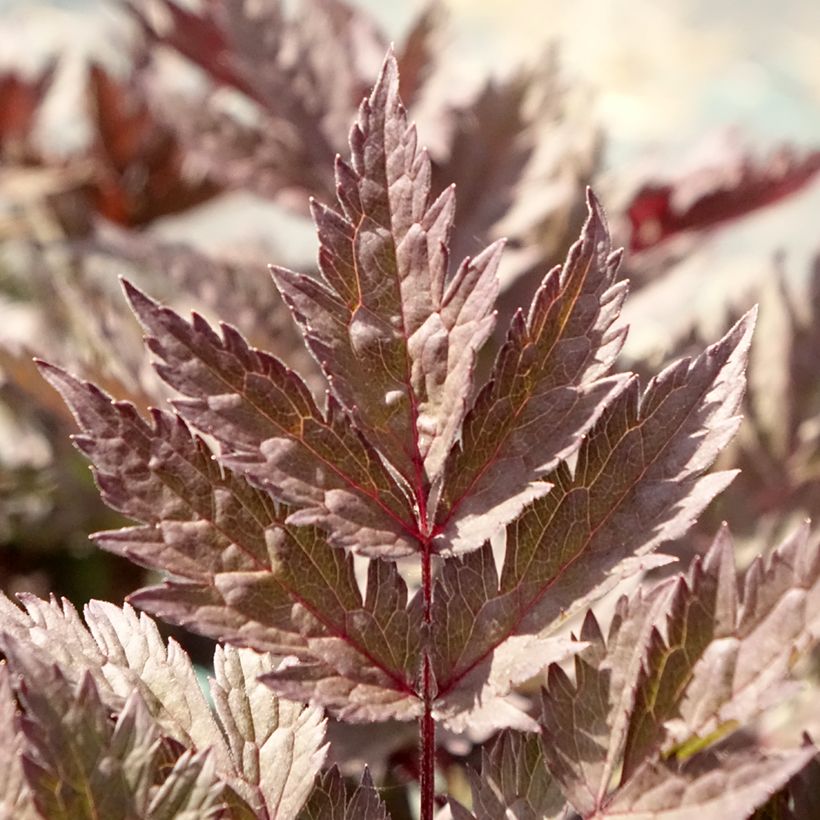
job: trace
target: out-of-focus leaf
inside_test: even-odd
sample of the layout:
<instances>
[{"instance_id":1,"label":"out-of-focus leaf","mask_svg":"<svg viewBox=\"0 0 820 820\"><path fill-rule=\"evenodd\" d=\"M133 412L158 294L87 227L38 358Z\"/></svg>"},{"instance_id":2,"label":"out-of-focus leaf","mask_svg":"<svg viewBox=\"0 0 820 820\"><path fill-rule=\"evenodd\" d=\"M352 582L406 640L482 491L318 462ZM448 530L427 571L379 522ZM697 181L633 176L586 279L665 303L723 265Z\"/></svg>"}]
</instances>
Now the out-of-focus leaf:
<instances>
[{"instance_id":1,"label":"out-of-focus leaf","mask_svg":"<svg viewBox=\"0 0 820 820\"><path fill-rule=\"evenodd\" d=\"M438 0L430 0L426 6L412 22L403 42L397 52L397 63L400 80L400 91L405 104L409 106L419 97L426 81L434 68L440 44L438 40L446 14L443 4Z\"/></svg>"},{"instance_id":2,"label":"out-of-focus leaf","mask_svg":"<svg viewBox=\"0 0 820 820\"><path fill-rule=\"evenodd\" d=\"M458 218L450 246L452 258L459 259L479 253L495 227L509 211L534 150L533 134L527 132L528 118L525 112L525 103L532 90L533 75L522 71L503 81L488 80L475 99L452 113L452 133L448 141L448 157L434 166L434 190L441 193L450 185L454 184L459 202Z\"/></svg>"},{"instance_id":3,"label":"out-of-focus leaf","mask_svg":"<svg viewBox=\"0 0 820 820\"><path fill-rule=\"evenodd\" d=\"M180 299L193 299L211 313L240 330L252 346L272 353L305 379L317 395L324 392L326 384L315 361L306 349L299 331L275 288L271 287L266 256L257 252L237 257L220 256L200 252L189 246L163 243L144 235L109 229L107 225L94 240L74 244L77 255L89 260L101 258L107 268L122 270L125 264L144 270L158 273L171 282Z\"/></svg>"},{"instance_id":4,"label":"out-of-focus leaf","mask_svg":"<svg viewBox=\"0 0 820 820\"><path fill-rule=\"evenodd\" d=\"M763 161L742 155L722 168L709 167L669 184L647 184L638 191L627 208L631 229L630 247L632 251L643 251L685 231L702 231L780 200L808 184L820 170L820 150L798 155L790 148L784 147Z\"/></svg>"},{"instance_id":5,"label":"out-of-focus leaf","mask_svg":"<svg viewBox=\"0 0 820 820\"><path fill-rule=\"evenodd\" d=\"M611 253L608 231L600 205L590 193L588 221L562 269L551 270L535 296L526 320L521 310L515 315L506 343L500 353L489 383L482 389L465 419L460 446L452 451L446 463L436 527L448 551L467 552L502 530L529 502L549 492L550 484L542 479L546 472L578 449L582 439L614 396L625 387L625 378L605 378L623 342L624 329L613 327L625 295L625 284L614 284L620 255Z\"/></svg>"},{"instance_id":6,"label":"out-of-focus leaf","mask_svg":"<svg viewBox=\"0 0 820 820\"><path fill-rule=\"evenodd\" d=\"M276 284L304 330L306 341L326 373L332 390L359 428L405 478L420 499L438 472L458 433L471 389L475 356L494 327L492 309L498 285L495 273L501 248L497 243L463 264L448 278L448 242L455 206L452 188L430 203L430 161L425 151L418 149L415 128L410 125L399 97L395 58L389 55L370 97L361 104L358 122L351 132L352 164L337 160L337 193L342 212L314 203L313 212L320 240L320 267L324 282L275 267Z\"/></svg>"},{"instance_id":7,"label":"out-of-focus leaf","mask_svg":"<svg viewBox=\"0 0 820 820\"><path fill-rule=\"evenodd\" d=\"M35 77L26 78L16 71L0 71L0 158L5 159L9 153L15 161L29 161L34 159L31 139L37 116L54 78L56 62L47 64Z\"/></svg>"},{"instance_id":8,"label":"out-of-focus leaf","mask_svg":"<svg viewBox=\"0 0 820 820\"><path fill-rule=\"evenodd\" d=\"M161 216L188 209L214 196L219 189L211 180L186 178L182 150L169 126L159 121L152 111L135 75L121 81L113 79L101 66L95 65L91 67L89 93L96 137L92 151L95 162L94 207L100 214L113 221L127 226L141 226Z\"/></svg>"},{"instance_id":9,"label":"out-of-focus leaf","mask_svg":"<svg viewBox=\"0 0 820 820\"><path fill-rule=\"evenodd\" d=\"M198 14L170 0L160 2L171 23L167 30L153 28L135 0L130 5L151 35L197 64L217 83L241 92L258 106L258 123L242 123L207 112L210 127L198 135L192 128L187 135L210 169L227 184L238 184L266 195L298 192L304 200L309 193L328 198L333 195L334 185L331 171L334 156L346 149L344 135L356 107L366 92L388 43L366 14L340 0L304 0L298 13L287 13L279 0L260 4L247 0L206 3ZM252 155L247 150L248 144L255 146Z\"/></svg>"},{"instance_id":10,"label":"out-of-focus leaf","mask_svg":"<svg viewBox=\"0 0 820 820\"><path fill-rule=\"evenodd\" d=\"M309 799L298 816L298 820L388 820L387 810L372 782L369 772L365 770L360 784L354 789L348 789L337 768L333 767L319 776Z\"/></svg>"}]
</instances>

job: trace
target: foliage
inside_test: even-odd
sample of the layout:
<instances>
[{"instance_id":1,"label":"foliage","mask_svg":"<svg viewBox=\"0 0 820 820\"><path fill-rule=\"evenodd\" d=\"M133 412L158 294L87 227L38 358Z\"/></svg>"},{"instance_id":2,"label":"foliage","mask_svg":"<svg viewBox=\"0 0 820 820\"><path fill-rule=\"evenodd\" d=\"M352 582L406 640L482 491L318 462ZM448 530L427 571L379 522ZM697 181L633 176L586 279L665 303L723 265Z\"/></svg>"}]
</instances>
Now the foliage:
<instances>
[{"instance_id":1,"label":"foliage","mask_svg":"<svg viewBox=\"0 0 820 820\"><path fill-rule=\"evenodd\" d=\"M628 290L602 207L591 192L577 242L566 241L580 179L559 212L526 211L521 192L533 175L540 130L559 116L554 87L539 96L537 71L484 87L470 108L450 113L449 153L432 157L419 143L399 94L417 102L434 67L435 8L424 13L355 113L384 40L362 14L335 0L315 0L307 17L289 17L278 3L205 2L198 13L162 0L170 26L163 28L134 4L146 51L168 44L253 106L253 118L236 122L209 100L174 126L141 70L120 83L96 67L91 74L98 138L90 149L100 170L82 193L89 219L63 225L62 259L40 261L30 284L52 319L45 351L65 336L70 355L37 366L72 411L102 499L119 515L93 536L100 548L146 569L151 581L122 608L92 600L81 619L71 604L21 594L22 608L0 596L0 708L4 713L4 813L22 817L433 818L434 806L453 818L682 818L811 817L820 785L812 737L772 746L760 722L793 693L820 635L820 548L806 525L749 567L738 592L731 539L725 527L683 575L646 576L673 560L659 546L688 555L680 539L713 526L710 505L749 461L784 458L798 512L814 485L798 468L814 453L800 425L814 416L810 359L816 325L779 288L764 301L764 332L772 344L782 413L773 412L757 351L752 358L752 391L743 398L754 311L745 314L714 344L672 364L646 383L618 366L626 330L618 317ZM253 262L219 259L104 227L101 216L133 229L233 188L249 188L297 208L308 197L320 245L317 271L272 267L274 286L260 278ZM752 167L734 190L708 192L672 220L673 186L638 194L627 216L651 194L665 197L660 239L720 223L804 185L817 168L814 154L776 173ZM90 274L90 259L168 270L169 279L123 283L160 379L145 373L120 302ZM65 410L32 376L25 349L2 354L12 391L34 398L56 441L66 432ZM218 642L207 697L184 650L130 605ZM503 226L517 256L545 221L560 226L502 281ZM180 290L230 321L216 329L199 313L180 315ZM633 220L632 246L640 263L651 230ZM730 448L744 408L753 432ZM365 750L351 751L357 724L365 730ZM25 97L43 96L47 73ZM755 489L756 472L748 469L739 481ZM186 159L195 158L201 173L188 177ZM170 394L171 410L149 407ZM544 264L567 248L563 265Z\"/></svg>"}]
</instances>

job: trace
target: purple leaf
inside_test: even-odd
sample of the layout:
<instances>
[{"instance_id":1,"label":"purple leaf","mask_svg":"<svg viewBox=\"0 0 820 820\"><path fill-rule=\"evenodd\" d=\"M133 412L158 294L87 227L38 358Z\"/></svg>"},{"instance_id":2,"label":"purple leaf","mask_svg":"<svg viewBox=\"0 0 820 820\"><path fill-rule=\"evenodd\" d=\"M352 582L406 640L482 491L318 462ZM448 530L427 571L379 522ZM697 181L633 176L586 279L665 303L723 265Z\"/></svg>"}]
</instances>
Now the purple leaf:
<instances>
[{"instance_id":1,"label":"purple leaf","mask_svg":"<svg viewBox=\"0 0 820 820\"><path fill-rule=\"evenodd\" d=\"M545 494L551 486L541 478L560 460L572 454L608 403L626 386L624 377L605 378L622 345L625 329L613 327L626 292L624 283L614 284L620 255L612 253L603 213L596 199L590 193L588 219L563 268L551 270L536 294L526 320L521 310L515 315L507 340L498 357L490 382L483 388L465 420L461 444L447 459L442 496L435 522L442 549L461 552L476 548L516 517L527 503Z\"/></svg>"},{"instance_id":2,"label":"purple leaf","mask_svg":"<svg viewBox=\"0 0 820 820\"><path fill-rule=\"evenodd\" d=\"M617 818L628 820L723 820L733 817L749 817L766 802L812 759L817 751L811 746L781 754L769 753L756 749L704 755L683 764L674 761L655 762L643 768L633 781L600 811L588 816L590 820Z\"/></svg>"},{"instance_id":3,"label":"purple leaf","mask_svg":"<svg viewBox=\"0 0 820 820\"><path fill-rule=\"evenodd\" d=\"M420 613L417 606L407 606L407 588L391 562L375 561L371 564L365 601L355 578L352 557L329 545L322 532L312 526L293 526L291 511L228 470L220 470L205 443L192 437L181 419L154 410L152 426L142 420L131 405L111 402L102 392L53 367L43 365L44 373L62 392L84 429L76 442L92 460L107 502L147 525L97 534L100 545L153 569L173 573L174 579L130 596L132 602L165 619L234 644L299 658L297 665L279 671L269 670L268 679L277 691L296 700L314 698L348 719L362 720L370 716L412 718L421 708L414 688L420 662Z\"/></svg>"},{"instance_id":4,"label":"purple leaf","mask_svg":"<svg viewBox=\"0 0 820 820\"><path fill-rule=\"evenodd\" d=\"M565 805L563 796L550 777L545 764L543 749L538 734L527 735L506 731L499 736L488 751L483 751L480 777L475 771L469 771L474 813L465 815L480 820L495 820L502 817L513 817L517 820L559 820L565 816Z\"/></svg>"},{"instance_id":5,"label":"purple leaf","mask_svg":"<svg viewBox=\"0 0 820 820\"><path fill-rule=\"evenodd\" d=\"M803 527L776 549L768 560L757 558L746 573L742 602L737 602L732 543L727 530L719 535L702 565L696 563L689 584L680 583L669 614L665 640L657 636L638 685L638 702L627 745L625 773L635 768L648 747L663 744L667 748L686 750L703 739L724 733L754 717L777 699L796 657L808 653L820 640L820 551L809 539L808 527Z\"/></svg>"},{"instance_id":6,"label":"purple leaf","mask_svg":"<svg viewBox=\"0 0 820 820\"><path fill-rule=\"evenodd\" d=\"M319 263L323 282L279 268L273 268L274 279L305 333L306 341L325 371L332 390L362 432L405 478L422 504L429 481L437 475L459 431L471 387L475 355L491 333L494 321L492 310L498 286L495 274L502 245L495 244L471 260L467 258L448 281L448 244L455 204L452 188L430 203L430 162L425 150L418 148L415 131L398 96L396 60L389 54L370 97L361 104L358 121L351 132L352 164L337 160L337 190L341 211L313 203L313 213L320 239Z\"/></svg>"},{"instance_id":7,"label":"purple leaf","mask_svg":"<svg viewBox=\"0 0 820 820\"><path fill-rule=\"evenodd\" d=\"M611 588L624 575L640 570L633 557L648 554L662 542L682 535L709 501L731 479L731 474L702 475L734 433L739 420L736 415L744 386L743 373L753 318L748 316L695 361L681 360L652 381L641 398L636 378L611 403L581 447L573 472L564 462L552 473L553 491L532 503L508 528L503 572L496 585L491 555L485 546L482 571L477 572L474 560L446 563L434 596L434 621L441 639L434 644L433 655L440 710L481 689L477 682L490 680L497 663L493 656L511 639L522 641L522 653L515 652L504 664L512 672L520 662L522 673L536 664L531 642L538 640L545 647L566 618ZM448 604L463 589L472 603L469 619Z\"/></svg>"},{"instance_id":8,"label":"purple leaf","mask_svg":"<svg viewBox=\"0 0 820 820\"><path fill-rule=\"evenodd\" d=\"M149 334L148 344L159 360L157 371L167 383L188 398L174 402L181 415L198 428L215 436L223 446L220 461L235 470L239 470L279 499L299 507L292 522L325 527L333 544L351 547L364 554L401 555L417 550L415 519L404 494L380 460L379 456L350 426L349 421L330 400L327 417L320 412L301 378L269 354L249 348L237 331L224 325L221 339L202 318L195 314L190 325L169 309L159 306L127 282L125 288L134 309Z\"/></svg>"},{"instance_id":9,"label":"purple leaf","mask_svg":"<svg viewBox=\"0 0 820 820\"><path fill-rule=\"evenodd\" d=\"M298 820L388 820L389 816L366 768L360 784L350 791L338 770L335 766L320 776L308 801L298 816Z\"/></svg>"},{"instance_id":10,"label":"purple leaf","mask_svg":"<svg viewBox=\"0 0 820 820\"><path fill-rule=\"evenodd\" d=\"M744 155L732 156L724 167L703 168L673 183L664 184L648 183L636 193L627 209L632 231L630 244L632 251L643 251L685 231L702 231L742 216L787 197L806 186L820 170L820 150L799 154L789 146L781 146L777 152L764 160Z\"/></svg>"},{"instance_id":11,"label":"purple leaf","mask_svg":"<svg viewBox=\"0 0 820 820\"><path fill-rule=\"evenodd\" d=\"M307 194L333 195L332 165L334 156L346 148L345 132L359 102L366 93L388 43L364 12L340 0L303 0L297 13L285 10L285 4L277 0L262 5L246 0L207 3L199 14L172 0L161 0L172 25L161 32L155 29L135 1L131 0L131 9L149 34L198 65L214 82L240 92L255 104L256 121L249 125L225 116L217 131L213 128L214 108L192 112L181 123L187 142L210 173L225 182L271 196L284 196L302 209Z\"/></svg>"},{"instance_id":12,"label":"purple leaf","mask_svg":"<svg viewBox=\"0 0 820 820\"><path fill-rule=\"evenodd\" d=\"M723 530L704 559L696 558L688 576L668 579L619 603L605 643L594 617L589 612L580 636L587 646L576 658L574 682L558 665L551 665L543 698L543 741L548 768L575 809L587 817L609 817L611 807L627 805L632 798L643 808L656 787L659 795L658 811L682 810L711 794L712 780L732 782L735 755L745 773L758 765L763 778L776 760L735 735L731 753L715 746L778 698L795 657L815 647L819 636L814 598L820 588L820 552L803 530L779 548L767 564L763 581L762 564L747 576L747 590L771 590L761 607L754 591L748 593L740 611L754 613L743 630L744 616L739 612L731 543L727 530ZM738 784L738 802L746 799ZM757 801L767 792L752 792ZM706 802L707 808L716 797L716 791ZM618 788L614 776L620 769Z\"/></svg>"},{"instance_id":13,"label":"purple leaf","mask_svg":"<svg viewBox=\"0 0 820 820\"><path fill-rule=\"evenodd\" d=\"M623 748L634 705L636 680L640 672L653 629L668 602L670 585L664 582L645 594L640 590L629 603L624 597L620 600L605 644L595 617L588 611L579 637L588 645L574 660L574 683L558 664L550 665L542 707L543 740L548 769L574 807L580 812L591 813L601 806L609 791L613 774L621 764Z\"/></svg>"}]
</instances>

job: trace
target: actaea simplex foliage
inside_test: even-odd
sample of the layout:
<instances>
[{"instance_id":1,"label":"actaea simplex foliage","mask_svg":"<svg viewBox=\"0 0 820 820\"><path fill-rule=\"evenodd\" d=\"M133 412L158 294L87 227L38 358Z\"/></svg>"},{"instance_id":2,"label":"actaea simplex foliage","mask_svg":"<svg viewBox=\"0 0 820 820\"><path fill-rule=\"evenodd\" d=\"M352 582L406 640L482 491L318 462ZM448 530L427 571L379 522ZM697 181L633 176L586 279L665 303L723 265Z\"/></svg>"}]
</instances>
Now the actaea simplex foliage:
<instances>
[{"instance_id":1,"label":"actaea simplex foliage","mask_svg":"<svg viewBox=\"0 0 820 820\"><path fill-rule=\"evenodd\" d=\"M621 597L606 631L588 608L622 581L670 560L655 549L681 536L734 474L707 471L737 430L753 313L700 355L674 363L643 388L634 374L612 372L626 332L618 317L626 293L601 207L590 192L587 221L563 265L547 272L527 312L517 311L487 383L475 384L476 359L494 329L501 242L464 261L448 259L457 192L430 196L430 163L400 102L395 61L390 55L350 134L351 159L336 161L338 205L311 204L320 242L318 278L275 267L272 276L328 382L323 408L297 374L223 324L217 333L200 315L184 319L126 282L125 288L161 377L180 396L145 420L135 408L43 361L40 369L73 410L81 430L74 443L89 457L104 501L139 524L93 536L100 545L168 578L130 596L131 605L219 641L209 706L186 655L129 606L89 603L84 623L70 605L22 596L23 609L4 598L0 695L9 776L2 804L22 817L124 817L387 818L387 810L368 771L354 788L330 767L322 710L343 723L419 722L420 818L436 813L437 727L485 746L480 773L471 772L470 809L451 795L445 811L455 818L746 818L776 798L795 817L809 817L815 750L810 741L774 752L751 729L820 632L820 555L806 528L751 567L739 594L728 530L685 572ZM534 698L515 690L540 674L545 688ZM577 639L568 633L567 619L586 613Z\"/></svg>"}]
</instances>

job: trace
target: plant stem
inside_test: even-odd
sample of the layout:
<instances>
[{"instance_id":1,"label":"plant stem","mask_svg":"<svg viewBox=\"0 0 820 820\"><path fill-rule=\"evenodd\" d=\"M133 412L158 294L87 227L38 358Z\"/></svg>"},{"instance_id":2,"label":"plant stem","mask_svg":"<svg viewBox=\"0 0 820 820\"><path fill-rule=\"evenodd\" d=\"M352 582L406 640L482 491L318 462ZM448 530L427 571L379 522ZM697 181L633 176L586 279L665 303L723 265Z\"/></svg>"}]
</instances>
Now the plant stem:
<instances>
[{"instance_id":1,"label":"plant stem","mask_svg":"<svg viewBox=\"0 0 820 820\"><path fill-rule=\"evenodd\" d=\"M435 751L436 747L435 724L432 713L433 690L432 679L432 668L428 650L425 649L422 674L424 713L421 720L420 777L420 820L433 820L435 805ZM428 628L432 621L431 540L428 536L422 554L422 582L424 601L424 623Z\"/></svg>"}]
</instances>

